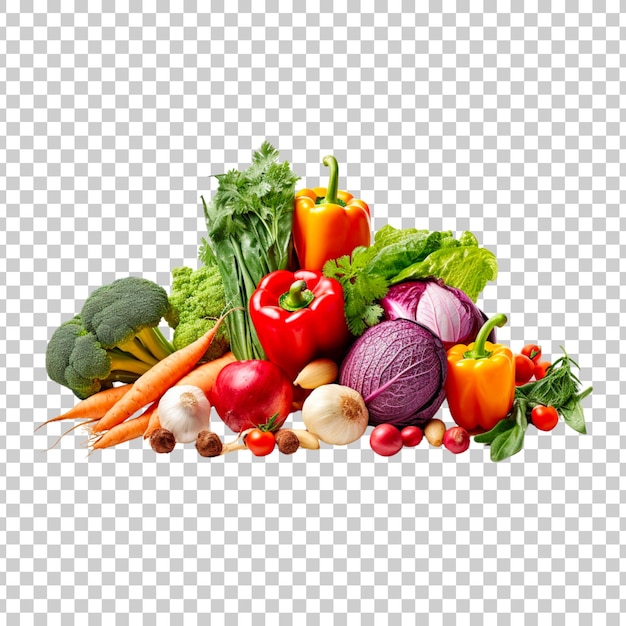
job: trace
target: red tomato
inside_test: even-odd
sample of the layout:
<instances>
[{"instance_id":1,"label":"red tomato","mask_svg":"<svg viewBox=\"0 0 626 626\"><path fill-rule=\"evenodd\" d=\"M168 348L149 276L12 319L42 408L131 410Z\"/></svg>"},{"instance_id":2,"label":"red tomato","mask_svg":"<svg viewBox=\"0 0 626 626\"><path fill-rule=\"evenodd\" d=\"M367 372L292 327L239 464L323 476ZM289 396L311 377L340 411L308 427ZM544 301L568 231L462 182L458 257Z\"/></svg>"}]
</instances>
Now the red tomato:
<instances>
[{"instance_id":1,"label":"red tomato","mask_svg":"<svg viewBox=\"0 0 626 626\"><path fill-rule=\"evenodd\" d=\"M533 407L531 414L531 420L535 427L543 431L549 431L555 428L558 422L558 412L553 406L540 406L542 405Z\"/></svg>"},{"instance_id":2,"label":"red tomato","mask_svg":"<svg viewBox=\"0 0 626 626\"><path fill-rule=\"evenodd\" d=\"M516 385L522 385L528 382L532 378L535 369L535 365L529 357L523 354L514 354L515 364L515 379Z\"/></svg>"},{"instance_id":3,"label":"red tomato","mask_svg":"<svg viewBox=\"0 0 626 626\"><path fill-rule=\"evenodd\" d=\"M245 438L245 446L256 456L264 456L269 454L274 450L275 444L275 436L273 432L265 431L259 429L255 429L250 431Z\"/></svg>"},{"instance_id":4,"label":"red tomato","mask_svg":"<svg viewBox=\"0 0 626 626\"><path fill-rule=\"evenodd\" d=\"M539 380L545 377L547 368L551 366L551 363L546 361L542 361L535 363L534 374L536 379Z\"/></svg>"},{"instance_id":5,"label":"red tomato","mask_svg":"<svg viewBox=\"0 0 626 626\"><path fill-rule=\"evenodd\" d=\"M521 353L529 358L534 362L537 363L541 357L542 354L542 350L540 346L535 344L527 344L522 348Z\"/></svg>"},{"instance_id":6,"label":"red tomato","mask_svg":"<svg viewBox=\"0 0 626 626\"><path fill-rule=\"evenodd\" d=\"M423 430L416 426L407 426L400 431L401 436L403 441L403 445L407 447L414 447L418 445L422 441L423 435Z\"/></svg>"}]
</instances>

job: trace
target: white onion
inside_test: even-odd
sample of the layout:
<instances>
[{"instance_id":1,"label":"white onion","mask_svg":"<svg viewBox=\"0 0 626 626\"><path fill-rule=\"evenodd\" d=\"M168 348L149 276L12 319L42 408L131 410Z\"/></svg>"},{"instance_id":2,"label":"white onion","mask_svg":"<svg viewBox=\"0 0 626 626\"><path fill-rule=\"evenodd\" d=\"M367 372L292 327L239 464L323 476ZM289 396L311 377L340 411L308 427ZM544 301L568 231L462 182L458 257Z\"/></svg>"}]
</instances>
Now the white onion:
<instances>
[{"instance_id":1,"label":"white onion","mask_svg":"<svg viewBox=\"0 0 626 626\"><path fill-rule=\"evenodd\" d=\"M360 438L365 432L368 422L368 411L361 395L356 391L349 387L336 384L326 384L314 389L304 402L302 409L302 417L307 430L317 436L321 441L333 445L346 445Z\"/></svg>"}]
</instances>

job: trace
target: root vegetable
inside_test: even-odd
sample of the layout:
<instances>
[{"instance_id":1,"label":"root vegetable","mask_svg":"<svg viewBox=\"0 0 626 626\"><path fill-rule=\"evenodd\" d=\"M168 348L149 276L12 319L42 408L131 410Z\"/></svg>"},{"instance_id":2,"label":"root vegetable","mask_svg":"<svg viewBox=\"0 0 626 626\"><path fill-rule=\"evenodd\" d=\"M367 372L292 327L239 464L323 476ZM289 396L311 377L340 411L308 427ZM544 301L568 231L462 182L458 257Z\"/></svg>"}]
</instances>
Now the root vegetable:
<instances>
[{"instance_id":1,"label":"root vegetable","mask_svg":"<svg viewBox=\"0 0 626 626\"><path fill-rule=\"evenodd\" d=\"M158 413L158 401L155 401L146 411L150 411L150 415L147 428L143 436L145 440L151 437L152 433L161 428L161 425Z\"/></svg>"},{"instance_id":2,"label":"root vegetable","mask_svg":"<svg viewBox=\"0 0 626 626\"><path fill-rule=\"evenodd\" d=\"M235 358L232 352L227 352L222 356L202 364L193 369L185 376L178 381L177 385L190 385L198 387L203 390L208 398L211 389L214 385L218 375L223 368L230 363L235 362Z\"/></svg>"},{"instance_id":3,"label":"root vegetable","mask_svg":"<svg viewBox=\"0 0 626 626\"><path fill-rule=\"evenodd\" d=\"M194 368L211 344L225 318L236 309L232 309L220 318L212 329L193 343L171 354L160 361L138 379L133 385L132 389L114 404L94 427L93 432L98 433L109 429L123 422L141 408L159 399L171 387Z\"/></svg>"},{"instance_id":4,"label":"root vegetable","mask_svg":"<svg viewBox=\"0 0 626 626\"><path fill-rule=\"evenodd\" d=\"M262 360L246 360L229 363L221 370L209 395L211 404L229 429L238 434L248 427L266 423L268 419L277 414L275 422L278 428L282 425L291 411L293 395L291 383L281 369L271 362Z\"/></svg>"},{"instance_id":5,"label":"root vegetable","mask_svg":"<svg viewBox=\"0 0 626 626\"><path fill-rule=\"evenodd\" d=\"M294 381L294 385L303 389L312 390L324 384L330 384L337 380L339 369L337 365L333 360L326 358L320 358L311 362L302 369Z\"/></svg>"},{"instance_id":6,"label":"root vegetable","mask_svg":"<svg viewBox=\"0 0 626 626\"><path fill-rule=\"evenodd\" d=\"M403 446L403 439L399 430L394 426L388 423L383 423L374 428L370 436L370 446L375 453L384 456L391 456L397 454Z\"/></svg>"},{"instance_id":7,"label":"root vegetable","mask_svg":"<svg viewBox=\"0 0 626 626\"><path fill-rule=\"evenodd\" d=\"M432 446L439 447L442 445L444 435L446 431L446 426L440 419L432 419L424 426L424 435L428 441Z\"/></svg>"},{"instance_id":8,"label":"root vegetable","mask_svg":"<svg viewBox=\"0 0 626 626\"><path fill-rule=\"evenodd\" d=\"M407 426L400 431L401 436L403 441L403 445L407 447L414 447L420 444L422 440L424 435L423 430L416 426Z\"/></svg>"},{"instance_id":9,"label":"root vegetable","mask_svg":"<svg viewBox=\"0 0 626 626\"><path fill-rule=\"evenodd\" d=\"M444 447L454 454L462 453L468 449L470 444L470 438L468 432L462 427L456 426L448 429L443 436L443 443Z\"/></svg>"},{"instance_id":10,"label":"root vegetable","mask_svg":"<svg viewBox=\"0 0 626 626\"><path fill-rule=\"evenodd\" d=\"M135 418L130 419L115 426L103 433L99 433L95 435L93 441L89 444L92 450L111 447L134 439L143 435L148 424L149 419L149 415L145 413ZM100 422L96 422L96 426Z\"/></svg>"},{"instance_id":11,"label":"root vegetable","mask_svg":"<svg viewBox=\"0 0 626 626\"><path fill-rule=\"evenodd\" d=\"M72 419L100 419L112 406L132 389L132 384L125 384L100 391L83 400L66 412L39 425L35 430L37 430L49 424L54 422Z\"/></svg>"},{"instance_id":12,"label":"root vegetable","mask_svg":"<svg viewBox=\"0 0 626 626\"><path fill-rule=\"evenodd\" d=\"M195 440L199 432L208 429L210 418L211 406L203 391L197 387L184 385L171 387L162 397L158 404L159 420L162 427L172 432L178 443L189 443Z\"/></svg>"},{"instance_id":13,"label":"root vegetable","mask_svg":"<svg viewBox=\"0 0 626 626\"><path fill-rule=\"evenodd\" d=\"M346 445L360 438L365 432L368 422L368 412L363 399L359 393L349 387L336 384L327 384L314 389L304 402L302 409L302 418L307 430L317 436L320 440L332 445Z\"/></svg>"}]
</instances>

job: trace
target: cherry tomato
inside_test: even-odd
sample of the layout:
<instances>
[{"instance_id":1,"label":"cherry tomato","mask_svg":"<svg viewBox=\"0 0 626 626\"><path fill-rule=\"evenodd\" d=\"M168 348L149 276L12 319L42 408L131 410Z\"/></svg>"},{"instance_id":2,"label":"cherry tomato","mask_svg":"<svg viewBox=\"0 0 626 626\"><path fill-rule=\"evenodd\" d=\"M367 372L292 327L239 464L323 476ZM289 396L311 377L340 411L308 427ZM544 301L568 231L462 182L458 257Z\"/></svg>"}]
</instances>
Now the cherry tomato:
<instances>
[{"instance_id":1,"label":"cherry tomato","mask_svg":"<svg viewBox=\"0 0 626 626\"><path fill-rule=\"evenodd\" d=\"M516 385L522 385L528 382L532 378L535 369L535 365L529 357L523 354L515 354L515 379Z\"/></svg>"},{"instance_id":2,"label":"cherry tomato","mask_svg":"<svg viewBox=\"0 0 626 626\"><path fill-rule=\"evenodd\" d=\"M264 456L269 454L274 450L275 444L275 436L273 432L265 431L258 429L254 429L249 432L245 438L245 446L256 456Z\"/></svg>"},{"instance_id":3,"label":"cherry tomato","mask_svg":"<svg viewBox=\"0 0 626 626\"><path fill-rule=\"evenodd\" d=\"M542 361L535 363L534 373L535 379L539 380L545 377L546 371L551 365L551 363L547 361Z\"/></svg>"},{"instance_id":4,"label":"cherry tomato","mask_svg":"<svg viewBox=\"0 0 626 626\"><path fill-rule=\"evenodd\" d=\"M540 405L533 408L531 414L531 420L537 429L544 431L550 431L558 424L558 412L553 406L542 406Z\"/></svg>"},{"instance_id":5,"label":"cherry tomato","mask_svg":"<svg viewBox=\"0 0 626 626\"><path fill-rule=\"evenodd\" d=\"M407 447L414 447L418 445L422 441L423 435L423 430L416 426L407 426L400 431L401 436L403 441L403 445Z\"/></svg>"},{"instance_id":6,"label":"cherry tomato","mask_svg":"<svg viewBox=\"0 0 626 626\"><path fill-rule=\"evenodd\" d=\"M542 354L542 350L540 346L535 344L527 344L522 348L521 353L529 358L534 362L538 362Z\"/></svg>"}]
</instances>

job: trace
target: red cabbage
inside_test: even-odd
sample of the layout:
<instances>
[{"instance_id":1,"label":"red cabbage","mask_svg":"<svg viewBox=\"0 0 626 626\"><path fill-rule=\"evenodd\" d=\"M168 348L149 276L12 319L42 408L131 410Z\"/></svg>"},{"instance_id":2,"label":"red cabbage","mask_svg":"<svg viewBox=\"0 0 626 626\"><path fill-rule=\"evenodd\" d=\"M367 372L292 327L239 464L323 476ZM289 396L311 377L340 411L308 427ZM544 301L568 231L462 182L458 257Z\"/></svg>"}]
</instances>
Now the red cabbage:
<instances>
[{"instance_id":1,"label":"red cabbage","mask_svg":"<svg viewBox=\"0 0 626 626\"><path fill-rule=\"evenodd\" d=\"M445 397L444 387L447 371L446 352L439 337L424 325L405 319L384 321L366 330L351 347L340 368L339 382L358 391L363 397L369 412L369 423L374 426L383 423L390 423L400 428L411 425L422 426L438 411Z\"/></svg>"},{"instance_id":2,"label":"red cabbage","mask_svg":"<svg viewBox=\"0 0 626 626\"><path fill-rule=\"evenodd\" d=\"M407 318L416 321L426 326L439 336L446 350L457 344L468 344L474 341L486 317L463 291L448 286L441 280L432 278L424 280L408 281L391 287L380 303L385 313L385 319ZM489 336L489 341L495 341L495 333Z\"/></svg>"}]
</instances>

